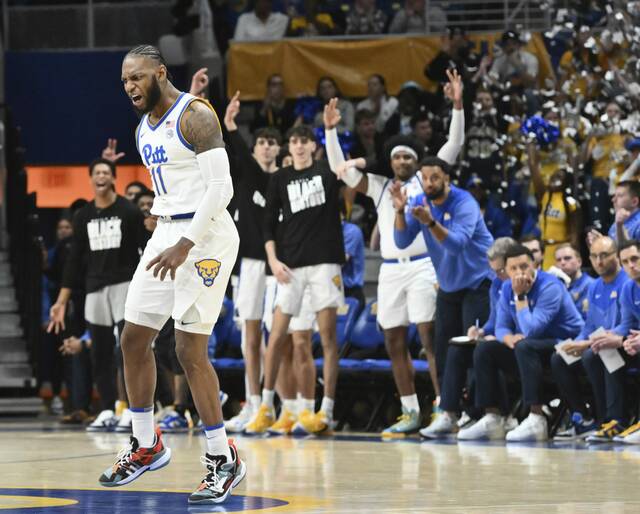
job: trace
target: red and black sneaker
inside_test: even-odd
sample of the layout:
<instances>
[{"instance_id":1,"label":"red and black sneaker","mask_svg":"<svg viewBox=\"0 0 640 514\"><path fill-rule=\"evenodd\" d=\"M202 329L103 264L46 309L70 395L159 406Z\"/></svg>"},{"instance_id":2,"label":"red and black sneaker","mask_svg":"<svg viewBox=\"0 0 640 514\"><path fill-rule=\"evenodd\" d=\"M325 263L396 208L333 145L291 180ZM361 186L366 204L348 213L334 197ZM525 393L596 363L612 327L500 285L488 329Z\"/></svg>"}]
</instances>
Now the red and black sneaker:
<instances>
[{"instance_id":1,"label":"red and black sneaker","mask_svg":"<svg viewBox=\"0 0 640 514\"><path fill-rule=\"evenodd\" d=\"M99 482L102 486L109 487L114 487L127 484L138 478L142 474L146 471L153 471L161 468L165 466L169 463L171 456L171 449L163 445L160 429L156 427L154 445L150 448L140 448L137 439L131 435L129 446L125 447L118 455L117 460L114 465L106 470L99 478Z\"/></svg>"},{"instance_id":2,"label":"red and black sneaker","mask_svg":"<svg viewBox=\"0 0 640 514\"><path fill-rule=\"evenodd\" d=\"M228 440L231 457L231 462L227 462L226 457L220 455L214 456L207 454L201 458L201 462L209 471L196 491L191 494L188 500L189 504L203 504L220 503L224 502L234 488L242 481L246 474L246 466L244 462L240 460L236 447L232 439Z\"/></svg>"}]
</instances>

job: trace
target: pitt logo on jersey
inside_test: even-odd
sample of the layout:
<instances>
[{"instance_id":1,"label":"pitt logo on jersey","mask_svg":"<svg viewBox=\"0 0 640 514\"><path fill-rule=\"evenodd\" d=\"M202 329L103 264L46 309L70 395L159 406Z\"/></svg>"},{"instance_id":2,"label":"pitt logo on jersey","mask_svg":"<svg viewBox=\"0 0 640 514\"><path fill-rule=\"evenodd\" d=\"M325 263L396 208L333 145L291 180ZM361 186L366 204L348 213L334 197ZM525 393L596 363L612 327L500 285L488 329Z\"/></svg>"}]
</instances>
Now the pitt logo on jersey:
<instances>
[{"instance_id":1,"label":"pitt logo on jersey","mask_svg":"<svg viewBox=\"0 0 640 514\"><path fill-rule=\"evenodd\" d=\"M216 277L217 277L221 265L220 261L213 259L202 259L204 260L197 261L195 265L198 274L203 280L204 285L208 287L212 286Z\"/></svg>"},{"instance_id":2,"label":"pitt logo on jersey","mask_svg":"<svg viewBox=\"0 0 640 514\"><path fill-rule=\"evenodd\" d=\"M163 146L164 145L156 146L154 151L151 144L145 144L142 150L142 155L146 166L148 167L153 164L154 165L163 164L168 162L168 158L165 150Z\"/></svg>"}]
</instances>

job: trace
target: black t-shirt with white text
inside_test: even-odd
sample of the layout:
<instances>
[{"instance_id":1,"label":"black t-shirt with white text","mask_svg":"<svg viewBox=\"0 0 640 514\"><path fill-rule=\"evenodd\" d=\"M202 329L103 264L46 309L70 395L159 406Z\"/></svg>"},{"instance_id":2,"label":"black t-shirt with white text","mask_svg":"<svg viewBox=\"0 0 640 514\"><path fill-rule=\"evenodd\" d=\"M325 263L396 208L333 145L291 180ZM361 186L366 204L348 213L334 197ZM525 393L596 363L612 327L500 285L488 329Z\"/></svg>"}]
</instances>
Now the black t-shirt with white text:
<instances>
[{"instance_id":1,"label":"black t-shirt with white text","mask_svg":"<svg viewBox=\"0 0 640 514\"><path fill-rule=\"evenodd\" d=\"M288 266L294 268L322 264L343 264L345 257L339 206L339 194L341 183L325 162L315 161L308 169L296 170L291 166L282 169L271 176L268 189L264 233L265 241L273 240L277 242L276 248L279 259ZM282 212L281 227L278 227L279 216Z\"/></svg>"},{"instance_id":2,"label":"black t-shirt with white text","mask_svg":"<svg viewBox=\"0 0 640 514\"><path fill-rule=\"evenodd\" d=\"M114 203L103 209L97 209L93 200L75 213L73 220L73 237L70 254L65 266L61 287L73 288L80 270L86 269L86 292L91 293L99 290L106 286L130 281L138 264L141 253L148 239L144 225L144 216L138 208L125 198L118 195Z\"/></svg>"}]
</instances>

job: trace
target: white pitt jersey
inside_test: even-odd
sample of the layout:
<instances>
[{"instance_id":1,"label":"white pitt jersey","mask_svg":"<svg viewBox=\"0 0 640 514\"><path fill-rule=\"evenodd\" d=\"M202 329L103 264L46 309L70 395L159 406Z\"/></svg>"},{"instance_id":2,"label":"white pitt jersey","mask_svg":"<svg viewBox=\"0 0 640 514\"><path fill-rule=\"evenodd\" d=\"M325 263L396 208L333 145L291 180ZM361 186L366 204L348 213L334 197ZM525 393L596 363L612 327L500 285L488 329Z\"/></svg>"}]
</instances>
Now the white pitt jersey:
<instances>
[{"instance_id":1,"label":"white pitt jersey","mask_svg":"<svg viewBox=\"0 0 640 514\"><path fill-rule=\"evenodd\" d=\"M378 175L368 174L368 184L367 195L374 200L378 215L378 224L380 236L380 246L382 259L395 259L411 257L427 253L427 247L423 237L420 233L407 248L401 249L396 246L394 238L395 210L393 206L393 202L389 188L394 180ZM402 186L408 197L408 205L415 196L420 195L423 191L421 183L416 174Z\"/></svg>"},{"instance_id":2,"label":"white pitt jersey","mask_svg":"<svg viewBox=\"0 0 640 514\"><path fill-rule=\"evenodd\" d=\"M198 100L195 96L182 92L172 106L156 124L152 125L149 120L149 114L144 115L139 125L136 144L143 162L150 172L155 196L151 213L158 216L171 216L194 213L199 205L205 192L205 183L200 171L193 146L186 141L180 131L180 123L183 112L192 101Z\"/></svg>"}]
</instances>

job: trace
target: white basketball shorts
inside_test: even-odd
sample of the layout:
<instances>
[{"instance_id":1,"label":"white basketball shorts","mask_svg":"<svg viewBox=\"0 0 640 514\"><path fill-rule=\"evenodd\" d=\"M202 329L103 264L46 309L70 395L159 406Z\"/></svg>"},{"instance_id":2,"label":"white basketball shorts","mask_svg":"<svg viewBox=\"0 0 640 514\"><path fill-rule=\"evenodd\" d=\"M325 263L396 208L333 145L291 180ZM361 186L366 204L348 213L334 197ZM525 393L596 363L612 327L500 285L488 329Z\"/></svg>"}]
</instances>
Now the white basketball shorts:
<instances>
[{"instance_id":1,"label":"white basketball shorts","mask_svg":"<svg viewBox=\"0 0 640 514\"><path fill-rule=\"evenodd\" d=\"M327 308L337 308L344 303L344 297L341 270L339 264L321 264L317 265L293 268L289 283L283 284L278 284L276 303L283 313L294 317L299 315L304 301L305 289L309 288L311 310L315 313Z\"/></svg>"},{"instance_id":2,"label":"white basketball shorts","mask_svg":"<svg viewBox=\"0 0 640 514\"><path fill-rule=\"evenodd\" d=\"M100 326L111 326L115 325L124 319L124 311L125 301L130 282L124 282L106 286L99 290L87 294L85 302L85 318L88 323Z\"/></svg>"},{"instance_id":3,"label":"white basketball shorts","mask_svg":"<svg viewBox=\"0 0 640 514\"><path fill-rule=\"evenodd\" d=\"M383 329L406 326L412 323L421 323L433 321L435 316L437 288L437 280L434 267L430 258L426 257L415 261L392 263L384 263L380 266L378 289L378 306L377 321Z\"/></svg>"},{"instance_id":4,"label":"white basketball shorts","mask_svg":"<svg viewBox=\"0 0 640 514\"><path fill-rule=\"evenodd\" d=\"M238 252L239 238L232 219L226 212L215 222L200 244L191 249L186 260L176 271L176 277L173 281L168 274L163 281L153 275L153 268L146 272L147 263L163 251L176 244L186 231L191 220L159 221L157 227L147 245L130 285L125 306L125 320L137 324L160 330L169 317L173 318L177 329L189 332L210 335L218 318L228 284Z\"/></svg>"},{"instance_id":5,"label":"white basketball shorts","mask_svg":"<svg viewBox=\"0 0 640 514\"><path fill-rule=\"evenodd\" d=\"M316 329L316 318L315 313L311 307L311 293L309 288L306 288L300 310L298 316L292 317L289 326L288 333L299 331L307 331ZM275 277L269 276L267 279L267 284L265 296L265 308L263 320L264 325L267 331L271 331L274 310L276 305L276 299L279 286Z\"/></svg>"},{"instance_id":6,"label":"white basketball shorts","mask_svg":"<svg viewBox=\"0 0 640 514\"><path fill-rule=\"evenodd\" d=\"M265 311L266 273L266 264L264 261L248 258L242 258L241 262L239 279L236 302L236 307L239 319L243 321L248 320L261 320Z\"/></svg>"}]
</instances>

